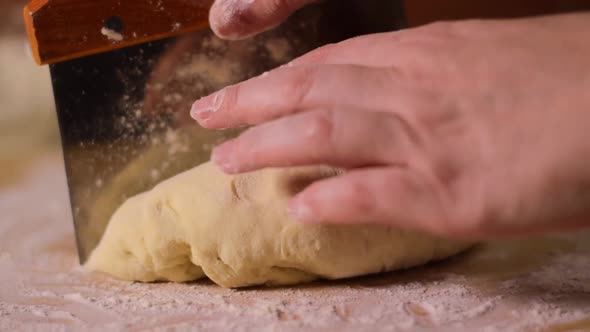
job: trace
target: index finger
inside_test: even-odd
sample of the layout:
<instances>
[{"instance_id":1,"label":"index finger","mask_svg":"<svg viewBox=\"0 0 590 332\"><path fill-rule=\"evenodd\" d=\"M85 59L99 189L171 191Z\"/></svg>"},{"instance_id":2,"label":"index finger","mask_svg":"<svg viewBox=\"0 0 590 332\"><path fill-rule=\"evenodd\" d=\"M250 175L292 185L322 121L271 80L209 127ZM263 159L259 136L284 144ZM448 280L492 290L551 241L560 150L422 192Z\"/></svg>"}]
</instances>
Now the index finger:
<instances>
[{"instance_id":1,"label":"index finger","mask_svg":"<svg viewBox=\"0 0 590 332\"><path fill-rule=\"evenodd\" d=\"M268 75L259 77L228 87L215 94L198 100L193 106L190 115L206 128L224 128L258 124L291 114L314 108L348 107L370 110L381 110L391 107L393 99L406 89L391 89L401 84L395 82L395 74L390 70L351 65L326 65L322 66L306 66L284 67L274 71Z\"/></svg>"}]
</instances>

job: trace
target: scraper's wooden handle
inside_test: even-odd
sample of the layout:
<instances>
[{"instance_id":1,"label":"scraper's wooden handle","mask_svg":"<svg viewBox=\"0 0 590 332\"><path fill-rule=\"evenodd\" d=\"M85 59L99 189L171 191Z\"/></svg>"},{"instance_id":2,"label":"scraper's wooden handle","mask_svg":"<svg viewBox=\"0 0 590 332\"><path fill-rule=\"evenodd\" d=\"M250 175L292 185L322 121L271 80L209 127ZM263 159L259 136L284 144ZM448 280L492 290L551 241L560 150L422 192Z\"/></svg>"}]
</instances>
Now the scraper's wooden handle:
<instances>
[{"instance_id":1,"label":"scraper's wooden handle","mask_svg":"<svg viewBox=\"0 0 590 332\"><path fill-rule=\"evenodd\" d=\"M206 28L208 24L208 11L213 0L32 0L24 9L24 17L34 58L40 64L49 64L146 42Z\"/></svg>"}]
</instances>

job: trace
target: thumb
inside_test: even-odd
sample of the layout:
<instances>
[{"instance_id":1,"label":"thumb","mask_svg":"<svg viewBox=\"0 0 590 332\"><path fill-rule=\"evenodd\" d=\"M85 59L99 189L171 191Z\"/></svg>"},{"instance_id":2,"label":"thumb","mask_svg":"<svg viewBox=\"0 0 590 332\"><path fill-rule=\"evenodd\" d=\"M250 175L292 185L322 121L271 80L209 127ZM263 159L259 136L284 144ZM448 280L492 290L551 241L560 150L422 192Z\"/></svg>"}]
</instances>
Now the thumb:
<instances>
[{"instance_id":1,"label":"thumb","mask_svg":"<svg viewBox=\"0 0 590 332\"><path fill-rule=\"evenodd\" d=\"M317 0L215 0L210 12L209 19L212 30L221 38L234 40L243 39L277 26L296 10Z\"/></svg>"}]
</instances>

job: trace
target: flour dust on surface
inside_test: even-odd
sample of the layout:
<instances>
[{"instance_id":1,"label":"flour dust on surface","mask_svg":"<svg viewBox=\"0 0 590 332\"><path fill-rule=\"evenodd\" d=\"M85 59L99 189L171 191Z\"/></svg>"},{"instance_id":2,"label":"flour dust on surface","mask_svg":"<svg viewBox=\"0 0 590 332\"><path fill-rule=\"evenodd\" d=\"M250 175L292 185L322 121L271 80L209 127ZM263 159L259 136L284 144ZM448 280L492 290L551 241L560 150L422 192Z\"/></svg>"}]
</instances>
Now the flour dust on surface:
<instances>
[{"instance_id":1,"label":"flour dust on surface","mask_svg":"<svg viewBox=\"0 0 590 332\"><path fill-rule=\"evenodd\" d=\"M588 234L560 237L555 239L485 244L468 253L447 261L408 271L335 282L326 281L290 288L259 288L237 291L222 289L208 282L185 284L162 283L144 284L113 280L105 276L86 272L78 266L62 165L56 158L39 161L24 184L0 190L0 208L3 212L0 230L0 330L46 329L51 330L77 329L92 330L165 330L173 327L178 330L241 331L281 331L314 330L371 331L543 331L553 324L572 324L590 317L590 275L586 272L590 262L590 238Z\"/></svg>"}]
</instances>

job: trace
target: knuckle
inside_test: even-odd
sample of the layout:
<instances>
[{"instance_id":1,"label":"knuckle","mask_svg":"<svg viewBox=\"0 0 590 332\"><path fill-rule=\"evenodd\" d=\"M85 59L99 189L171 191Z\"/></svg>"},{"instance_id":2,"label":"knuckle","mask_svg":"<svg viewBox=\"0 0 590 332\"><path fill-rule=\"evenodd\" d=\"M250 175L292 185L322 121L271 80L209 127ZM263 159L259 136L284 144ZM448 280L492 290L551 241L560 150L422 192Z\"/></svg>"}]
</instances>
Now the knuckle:
<instances>
[{"instance_id":1,"label":"knuckle","mask_svg":"<svg viewBox=\"0 0 590 332\"><path fill-rule=\"evenodd\" d=\"M334 53L334 51L338 46L339 45L334 43L332 44L328 44L321 47L309 53L305 56L306 59L313 62L313 63L320 64L324 64L328 63L328 61Z\"/></svg>"},{"instance_id":2,"label":"knuckle","mask_svg":"<svg viewBox=\"0 0 590 332\"><path fill-rule=\"evenodd\" d=\"M219 111L225 113L230 111L236 107L239 93L240 89L239 85L233 85L226 88L216 93L213 100L213 109L216 113Z\"/></svg>"},{"instance_id":3,"label":"knuckle","mask_svg":"<svg viewBox=\"0 0 590 332\"><path fill-rule=\"evenodd\" d=\"M386 68L381 74L384 80L389 84L396 87L405 94L412 93L425 93L432 89L440 89L441 77L440 68L434 68L435 64L432 57L433 52L428 51L432 46L409 49L408 56L405 56Z\"/></svg>"},{"instance_id":4,"label":"knuckle","mask_svg":"<svg viewBox=\"0 0 590 332\"><path fill-rule=\"evenodd\" d=\"M432 78L432 74L429 74L427 70L425 70L419 66L411 66L402 65L398 66L393 66L389 68L384 73L384 75L388 75L389 79L393 84L398 85L403 84L407 86L420 86L422 82L428 82L428 80Z\"/></svg>"},{"instance_id":5,"label":"knuckle","mask_svg":"<svg viewBox=\"0 0 590 332\"><path fill-rule=\"evenodd\" d=\"M314 86L318 71L317 67L311 66L304 66L300 67L291 68L290 79L288 85L288 89L290 93L290 105L297 107L304 104L307 99Z\"/></svg>"},{"instance_id":6,"label":"knuckle","mask_svg":"<svg viewBox=\"0 0 590 332\"><path fill-rule=\"evenodd\" d=\"M420 162L428 157L425 148L425 135L415 123L405 115L396 113L387 113L381 120L383 120L375 125L375 130L381 132L384 138L382 142L388 142L377 146L377 151L384 161L391 164L412 164Z\"/></svg>"},{"instance_id":7,"label":"knuckle","mask_svg":"<svg viewBox=\"0 0 590 332\"><path fill-rule=\"evenodd\" d=\"M329 148L333 143L334 121L334 112L330 110L325 111L321 111L313 112L309 114L307 119L308 127L304 134L306 139L307 140L321 145Z\"/></svg>"},{"instance_id":8,"label":"knuckle","mask_svg":"<svg viewBox=\"0 0 590 332\"><path fill-rule=\"evenodd\" d=\"M409 56L409 64L414 63L422 63L428 65L434 56L446 58L446 52L458 46L452 42L457 42L463 30L461 23L444 21L431 23L408 32L406 38L404 45Z\"/></svg>"},{"instance_id":9,"label":"knuckle","mask_svg":"<svg viewBox=\"0 0 590 332\"><path fill-rule=\"evenodd\" d=\"M478 32L482 30L481 21L482 20L473 19L469 20L457 21L441 21L429 24L415 30L414 35L415 39L423 42L427 45L436 45L442 49L445 45L449 49L449 43L478 35Z\"/></svg>"},{"instance_id":10,"label":"knuckle","mask_svg":"<svg viewBox=\"0 0 590 332\"><path fill-rule=\"evenodd\" d=\"M341 194L346 198L343 200L343 204L346 204L352 213L361 216L375 216L376 208L375 200L373 198L373 194L367 187L364 183L357 181L349 181L344 192Z\"/></svg>"},{"instance_id":11,"label":"knuckle","mask_svg":"<svg viewBox=\"0 0 590 332\"><path fill-rule=\"evenodd\" d=\"M451 21L440 21L432 23L426 25L419 30L422 32L429 35L440 36L438 37L449 36L454 35L456 32L458 23Z\"/></svg>"}]
</instances>

